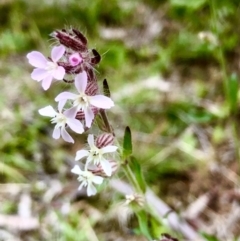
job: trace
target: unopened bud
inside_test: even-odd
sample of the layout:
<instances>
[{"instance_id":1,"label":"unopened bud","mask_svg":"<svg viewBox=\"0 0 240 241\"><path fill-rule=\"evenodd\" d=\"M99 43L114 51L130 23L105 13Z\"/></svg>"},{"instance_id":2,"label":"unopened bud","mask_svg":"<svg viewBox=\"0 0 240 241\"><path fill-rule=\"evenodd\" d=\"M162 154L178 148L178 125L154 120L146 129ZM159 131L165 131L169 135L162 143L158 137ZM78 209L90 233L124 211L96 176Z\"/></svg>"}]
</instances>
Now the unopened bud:
<instances>
[{"instance_id":1,"label":"unopened bud","mask_svg":"<svg viewBox=\"0 0 240 241\"><path fill-rule=\"evenodd\" d=\"M103 133L105 134L102 134L97 137L95 143L96 141L96 145L100 150L100 148L105 147L109 145L112 145L114 141L114 136L111 134Z\"/></svg>"}]
</instances>

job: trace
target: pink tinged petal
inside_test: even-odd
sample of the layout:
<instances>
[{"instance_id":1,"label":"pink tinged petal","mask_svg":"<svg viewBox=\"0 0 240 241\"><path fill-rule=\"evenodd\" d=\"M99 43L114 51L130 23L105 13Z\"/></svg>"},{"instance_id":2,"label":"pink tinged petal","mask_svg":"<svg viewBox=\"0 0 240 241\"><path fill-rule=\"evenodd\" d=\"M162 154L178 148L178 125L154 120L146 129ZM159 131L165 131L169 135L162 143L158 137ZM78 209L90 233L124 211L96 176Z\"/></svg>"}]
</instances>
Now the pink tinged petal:
<instances>
[{"instance_id":1,"label":"pink tinged petal","mask_svg":"<svg viewBox=\"0 0 240 241\"><path fill-rule=\"evenodd\" d=\"M42 86L44 90L48 90L51 85L53 79L52 76L48 76L42 80Z\"/></svg>"},{"instance_id":2,"label":"pink tinged petal","mask_svg":"<svg viewBox=\"0 0 240 241\"><path fill-rule=\"evenodd\" d=\"M80 63L82 62L82 57L78 54L80 53L75 53L69 56L69 62L72 66L76 66Z\"/></svg>"},{"instance_id":3,"label":"pink tinged petal","mask_svg":"<svg viewBox=\"0 0 240 241\"><path fill-rule=\"evenodd\" d=\"M65 74L65 70L62 66L58 66L57 69L56 69L52 71L52 75L55 79L60 80L62 80L63 79Z\"/></svg>"},{"instance_id":4,"label":"pink tinged petal","mask_svg":"<svg viewBox=\"0 0 240 241\"><path fill-rule=\"evenodd\" d=\"M73 99L77 98L78 95L68 92L63 92L59 94L55 99L56 102L64 100Z\"/></svg>"},{"instance_id":5,"label":"pink tinged petal","mask_svg":"<svg viewBox=\"0 0 240 241\"><path fill-rule=\"evenodd\" d=\"M82 123L78 120L74 119L71 119L67 120L67 123L70 128L75 132L79 134L81 134L85 131L84 130Z\"/></svg>"},{"instance_id":6,"label":"pink tinged petal","mask_svg":"<svg viewBox=\"0 0 240 241\"><path fill-rule=\"evenodd\" d=\"M86 150L79 150L81 151L77 151L75 159L77 161L85 157L88 157L89 156L89 152Z\"/></svg>"},{"instance_id":7,"label":"pink tinged petal","mask_svg":"<svg viewBox=\"0 0 240 241\"><path fill-rule=\"evenodd\" d=\"M62 110L66 103L66 100L62 100L64 101L59 101L58 106L58 110L61 114L62 112Z\"/></svg>"},{"instance_id":8,"label":"pink tinged petal","mask_svg":"<svg viewBox=\"0 0 240 241\"><path fill-rule=\"evenodd\" d=\"M75 81L75 86L79 93L85 93L85 92L87 85L87 75L85 71L83 71L83 72L77 75L76 74Z\"/></svg>"},{"instance_id":9,"label":"pink tinged petal","mask_svg":"<svg viewBox=\"0 0 240 241\"><path fill-rule=\"evenodd\" d=\"M94 114L92 110L90 109L92 108L86 108L85 110L84 108L85 119L86 127L89 127L90 129L93 120L94 118Z\"/></svg>"},{"instance_id":10,"label":"pink tinged petal","mask_svg":"<svg viewBox=\"0 0 240 241\"><path fill-rule=\"evenodd\" d=\"M74 143L74 140L73 139L66 130L65 127L62 127L61 130L61 135L63 139L67 142Z\"/></svg>"},{"instance_id":11,"label":"pink tinged petal","mask_svg":"<svg viewBox=\"0 0 240 241\"><path fill-rule=\"evenodd\" d=\"M114 152L119 148L116 146L107 146L102 148L101 149L103 154L106 153Z\"/></svg>"},{"instance_id":12,"label":"pink tinged petal","mask_svg":"<svg viewBox=\"0 0 240 241\"><path fill-rule=\"evenodd\" d=\"M54 63L55 62L56 62L64 55L65 51L65 47L62 45L58 46L53 47L52 51L51 52L51 57Z\"/></svg>"},{"instance_id":13,"label":"pink tinged petal","mask_svg":"<svg viewBox=\"0 0 240 241\"><path fill-rule=\"evenodd\" d=\"M100 184L98 185L102 184L104 178L99 176L95 176L92 178L92 182L96 184Z\"/></svg>"},{"instance_id":14,"label":"pink tinged petal","mask_svg":"<svg viewBox=\"0 0 240 241\"><path fill-rule=\"evenodd\" d=\"M54 117L58 114L57 113L52 106L48 105L50 106L47 106L38 110L39 114L43 116Z\"/></svg>"},{"instance_id":15,"label":"pink tinged petal","mask_svg":"<svg viewBox=\"0 0 240 241\"><path fill-rule=\"evenodd\" d=\"M90 135L89 133L87 141L90 147L91 148L95 146L94 141L94 137L91 133Z\"/></svg>"},{"instance_id":16,"label":"pink tinged petal","mask_svg":"<svg viewBox=\"0 0 240 241\"><path fill-rule=\"evenodd\" d=\"M94 184L89 183L87 189L87 195L90 196L95 195L97 192L96 188L92 185Z\"/></svg>"},{"instance_id":17,"label":"pink tinged petal","mask_svg":"<svg viewBox=\"0 0 240 241\"><path fill-rule=\"evenodd\" d=\"M102 160L101 163L102 168L104 172L105 172L107 176L111 176L112 172L112 168L110 162L106 160Z\"/></svg>"},{"instance_id":18,"label":"pink tinged petal","mask_svg":"<svg viewBox=\"0 0 240 241\"><path fill-rule=\"evenodd\" d=\"M31 77L33 80L40 81L47 77L48 75L49 77L49 73L44 69L36 68L36 70L35 68L31 74Z\"/></svg>"},{"instance_id":19,"label":"pink tinged petal","mask_svg":"<svg viewBox=\"0 0 240 241\"><path fill-rule=\"evenodd\" d=\"M81 175L83 171L82 171L78 165L75 165L71 170L72 173L79 175Z\"/></svg>"},{"instance_id":20,"label":"pink tinged petal","mask_svg":"<svg viewBox=\"0 0 240 241\"><path fill-rule=\"evenodd\" d=\"M31 65L38 68L46 68L47 66L47 60L43 54L37 51L33 51L28 54L27 55L28 60Z\"/></svg>"},{"instance_id":21,"label":"pink tinged petal","mask_svg":"<svg viewBox=\"0 0 240 241\"><path fill-rule=\"evenodd\" d=\"M61 133L60 128L56 128L55 126L52 136L54 139L59 139L61 135Z\"/></svg>"},{"instance_id":22,"label":"pink tinged petal","mask_svg":"<svg viewBox=\"0 0 240 241\"><path fill-rule=\"evenodd\" d=\"M78 109L78 107L76 106L73 107L64 111L63 113L67 118L71 119L75 119Z\"/></svg>"},{"instance_id":23,"label":"pink tinged petal","mask_svg":"<svg viewBox=\"0 0 240 241\"><path fill-rule=\"evenodd\" d=\"M104 109L108 109L114 106L114 102L108 97L101 95L96 95L94 96L89 96L89 100L90 104L96 107Z\"/></svg>"}]
</instances>

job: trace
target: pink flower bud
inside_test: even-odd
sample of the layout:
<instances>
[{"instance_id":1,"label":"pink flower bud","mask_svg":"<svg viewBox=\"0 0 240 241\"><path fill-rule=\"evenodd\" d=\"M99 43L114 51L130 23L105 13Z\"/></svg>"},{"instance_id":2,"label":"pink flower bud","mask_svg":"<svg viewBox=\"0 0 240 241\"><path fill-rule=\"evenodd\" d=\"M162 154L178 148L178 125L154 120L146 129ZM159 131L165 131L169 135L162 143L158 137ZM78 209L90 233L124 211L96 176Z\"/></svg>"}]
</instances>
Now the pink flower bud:
<instances>
[{"instance_id":1,"label":"pink flower bud","mask_svg":"<svg viewBox=\"0 0 240 241\"><path fill-rule=\"evenodd\" d=\"M70 54L69 61L71 65L72 66L76 66L83 62L83 60L79 53L75 53L71 55Z\"/></svg>"}]
</instances>

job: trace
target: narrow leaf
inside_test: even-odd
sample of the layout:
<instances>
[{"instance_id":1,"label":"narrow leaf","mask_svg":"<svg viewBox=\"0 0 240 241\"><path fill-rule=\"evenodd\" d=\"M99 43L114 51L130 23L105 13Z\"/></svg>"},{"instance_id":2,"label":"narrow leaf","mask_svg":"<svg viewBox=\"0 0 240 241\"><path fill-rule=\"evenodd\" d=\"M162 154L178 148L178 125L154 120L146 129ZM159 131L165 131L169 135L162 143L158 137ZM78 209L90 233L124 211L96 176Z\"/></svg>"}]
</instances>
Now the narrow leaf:
<instances>
[{"instance_id":1,"label":"narrow leaf","mask_svg":"<svg viewBox=\"0 0 240 241\"><path fill-rule=\"evenodd\" d=\"M111 95L108 83L106 79L104 79L103 82L103 91L105 96L110 97Z\"/></svg>"},{"instance_id":2,"label":"narrow leaf","mask_svg":"<svg viewBox=\"0 0 240 241\"><path fill-rule=\"evenodd\" d=\"M146 184L143 173L142 172L141 166L137 160L135 159L137 158L131 157L129 164L131 169L134 174L138 184L141 189L141 190L144 194L146 191Z\"/></svg>"},{"instance_id":3,"label":"narrow leaf","mask_svg":"<svg viewBox=\"0 0 240 241\"><path fill-rule=\"evenodd\" d=\"M146 212L142 211L138 211L136 214L138 219L139 225L140 230L143 235L149 240L152 240L152 238L149 231L148 222L148 218Z\"/></svg>"},{"instance_id":4,"label":"narrow leaf","mask_svg":"<svg viewBox=\"0 0 240 241\"><path fill-rule=\"evenodd\" d=\"M128 157L132 154L132 142L131 131L129 127L127 126L125 130L123 142L123 157L124 159Z\"/></svg>"}]
</instances>

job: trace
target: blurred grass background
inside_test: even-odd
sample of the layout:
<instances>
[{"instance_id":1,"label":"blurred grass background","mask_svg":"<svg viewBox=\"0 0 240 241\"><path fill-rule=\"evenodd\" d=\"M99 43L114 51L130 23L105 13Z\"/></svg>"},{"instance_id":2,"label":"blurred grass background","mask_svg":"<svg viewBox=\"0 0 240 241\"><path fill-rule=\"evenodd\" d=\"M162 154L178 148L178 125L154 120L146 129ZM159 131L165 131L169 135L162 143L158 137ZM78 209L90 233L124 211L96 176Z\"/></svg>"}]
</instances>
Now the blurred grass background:
<instances>
[{"instance_id":1,"label":"blurred grass background","mask_svg":"<svg viewBox=\"0 0 240 241\"><path fill-rule=\"evenodd\" d=\"M15 194L2 188L0 214L16 214L23 192L31 197L34 213L43 224L39 229L29 232L18 231L12 232L16 240L118 240L126 234L119 228L113 228L99 225L101 215L111 212L112 203L105 198L110 196L108 189L99 197L103 204L96 203L96 198L85 199L66 216L61 211L69 200L69 195L78 187L70 172L70 160L85 142L85 136L77 137L78 141L73 146L60 141L54 141L51 137L52 127L46 119L39 116L37 110L42 107L54 103L53 98L61 91L68 88L67 84L55 83L47 93L43 92L40 86L30 78L32 67L27 64L26 54L33 50L41 51L48 56L51 44L49 34L55 30L73 26L82 31L88 38L90 48L96 48L102 56L97 74L99 81L107 77L116 106L109 114L118 137L122 139L124 127L129 124L133 133L135 155L141 164L148 184L162 199L178 212L184 211L192 202L205 193L215 192L213 203L218 203L218 208L213 205L203 210L204 216L201 220L199 229L210 240L233 240L240 235L239 220L235 221L234 226L224 235L217 230L214 219L222 218L224 223L228 223L232 201L228 203L229 209L223 211L221 197L228 196L230 191L234 192L239 191L240 156L239 151L239 65L240 7L238 0L224 1L190 0L115 0L111 1L103 0L42 0L40 5L38 1L16 0L0 0L0 86L1 90L0 115L0 150L1 154L0 169L0 180L1 184L16 183L25 183L30 185ZM156 237L163 231L170 231L164 226L160 227L152 222L151 226ZM48 189L53 190L54 195L48 200L45 196ZM122 197L115 195L113 204L118 202ZM55 219L59 221L57 227L53 225ZM131 235L126 240L135 240ZM216 216L212 217L209 213L215 212ZM54 190L57 184L61 189ZM228 175L234 175L234 181ZM212 230L206 229L211 224ZM228 173L223 174L222 168Z\"/></svg>"}]
</instances>

